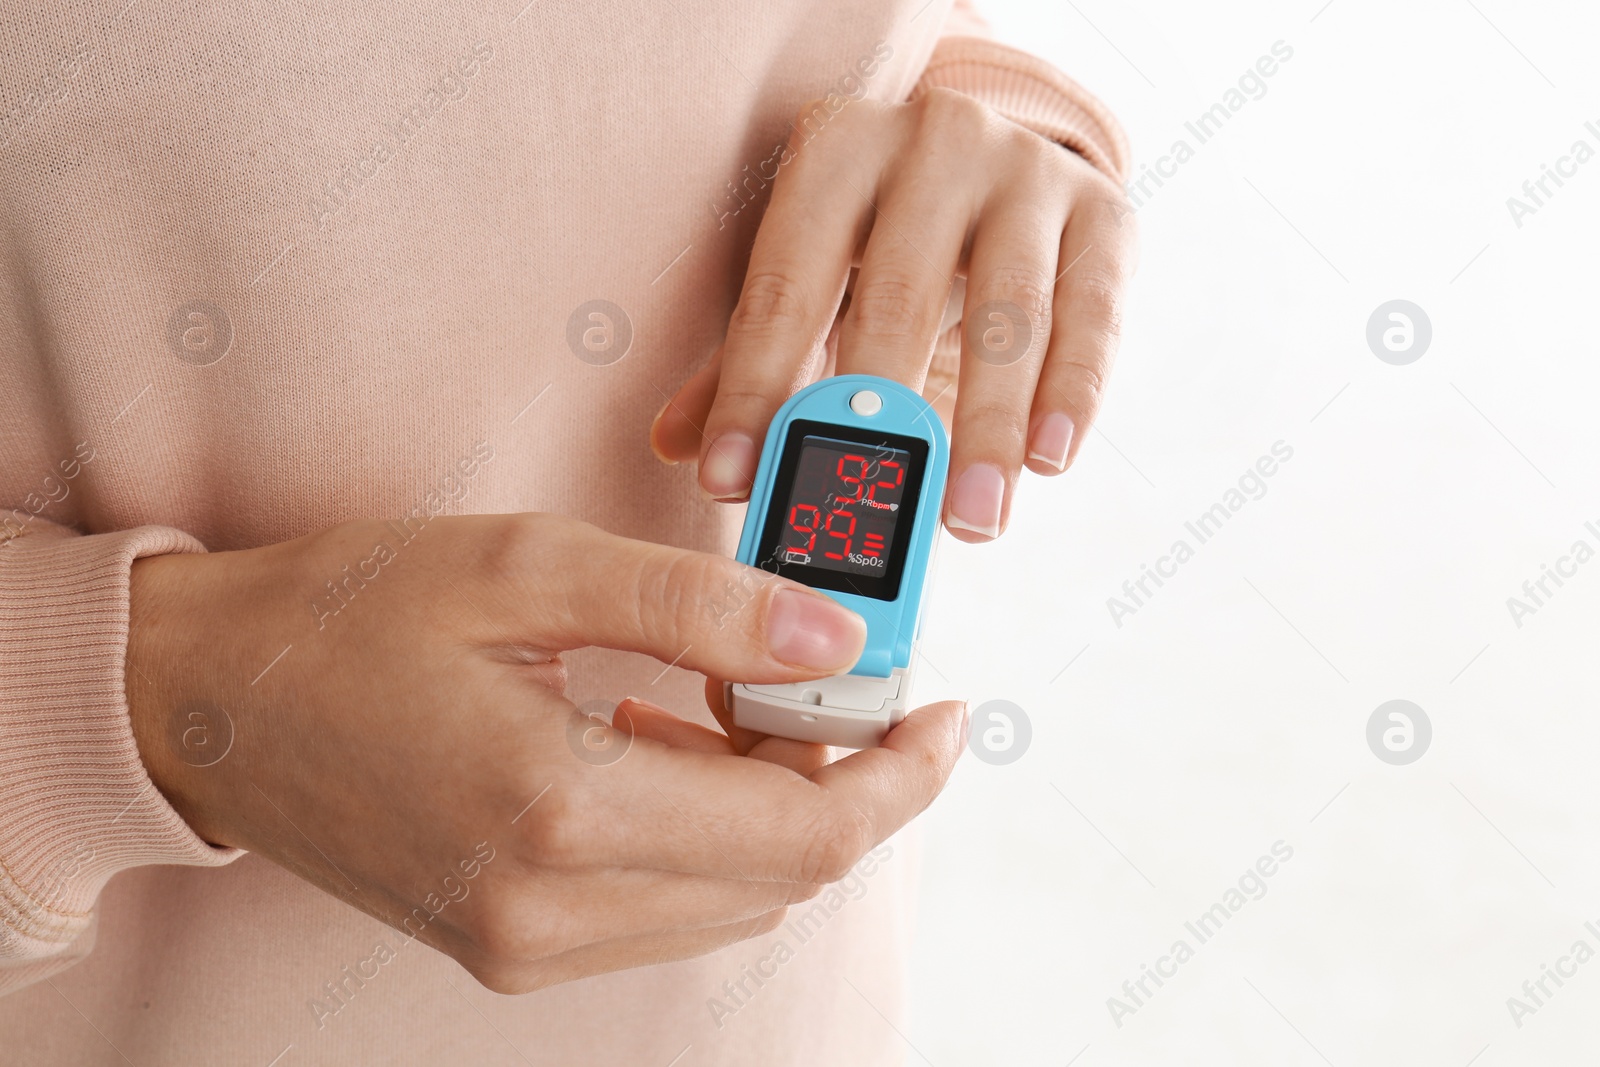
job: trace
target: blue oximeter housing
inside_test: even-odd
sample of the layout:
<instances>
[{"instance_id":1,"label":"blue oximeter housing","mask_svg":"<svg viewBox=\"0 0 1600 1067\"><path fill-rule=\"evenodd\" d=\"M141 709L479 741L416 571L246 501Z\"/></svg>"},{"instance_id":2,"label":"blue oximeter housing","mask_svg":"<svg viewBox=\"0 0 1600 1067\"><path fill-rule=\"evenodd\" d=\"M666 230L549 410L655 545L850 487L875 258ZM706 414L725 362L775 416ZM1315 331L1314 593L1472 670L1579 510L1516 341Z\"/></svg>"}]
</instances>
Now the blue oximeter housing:
<instances>
[{"instance_id":1,"label":"blue oximeter housing","mask_svg":"<svg viewBox=\"0 0 1600 1067\"><path fill-rule=\"evenodd\" d=\"M939 416L918 393L896 382L871 375L845 375L822 380L796 393L776 413L763 444L737 554L739 561L815 588L859 614L867 625L866 647L848 678L775 686L729 686L735 721L767 733L858 747L877 742L903 715L927 579L938 534L948 466L948 438Z\"/></svg>"}]
</instances>

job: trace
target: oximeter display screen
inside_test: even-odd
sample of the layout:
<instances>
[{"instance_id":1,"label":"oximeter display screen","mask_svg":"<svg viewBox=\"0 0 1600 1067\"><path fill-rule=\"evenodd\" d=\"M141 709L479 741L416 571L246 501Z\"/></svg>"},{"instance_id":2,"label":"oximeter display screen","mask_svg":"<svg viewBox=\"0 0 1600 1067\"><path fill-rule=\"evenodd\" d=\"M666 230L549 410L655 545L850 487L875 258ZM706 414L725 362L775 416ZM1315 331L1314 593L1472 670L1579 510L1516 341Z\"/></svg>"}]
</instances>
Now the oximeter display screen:
<instances>
[{"instance_id":1,"label":"oximeter display screen","mask_svg":"<svg viewBox=\"0 0 1600 1067\"><path fill-rule=\"evenodd\" d=\"M765 569L811 586L888 600L897 598L927 458L927 444L915 438L803 420L791 422L778 467L759 548Z\"/></svg>"},{"instance_id":2,"label":"oximeter display screen","mask_svg":"<svg viewBox=\"0 0 1600 1067\"><path fill-rule=\"evenodd\" d=\"M778 552L783 562L876 576L886 572L904 492L910 453L886 447L870 449L851 443L810 436L802 439Z\"/></svg>"}]
</instances>

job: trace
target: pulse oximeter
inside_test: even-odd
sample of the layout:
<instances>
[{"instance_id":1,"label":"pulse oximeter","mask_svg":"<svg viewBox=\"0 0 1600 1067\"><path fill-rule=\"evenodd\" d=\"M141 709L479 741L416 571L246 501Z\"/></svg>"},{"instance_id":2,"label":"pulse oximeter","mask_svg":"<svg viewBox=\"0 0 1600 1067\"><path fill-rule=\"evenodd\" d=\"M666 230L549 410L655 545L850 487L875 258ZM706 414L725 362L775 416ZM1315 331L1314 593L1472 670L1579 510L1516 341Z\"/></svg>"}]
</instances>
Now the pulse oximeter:
<instances>
[{"instance_id":1,"label":"pulse oximeter","mask_svg":"<svg viewBox=\"0 0 1600 1067\"><path fill-rule=\"evenodd\" d=\"M827 378L799 391L778 410L766 437L752 489L737 556L739 561L822 591L863 617L868 633L861 657L849 673L810 681L770 685L727 683L724 697L736 725L766 734L857 749L876 745L907 713L925 587L938 534L948 466L948 439L940 418L918 393L896 382L867 374Z\"/></svg>"}]
</instances>

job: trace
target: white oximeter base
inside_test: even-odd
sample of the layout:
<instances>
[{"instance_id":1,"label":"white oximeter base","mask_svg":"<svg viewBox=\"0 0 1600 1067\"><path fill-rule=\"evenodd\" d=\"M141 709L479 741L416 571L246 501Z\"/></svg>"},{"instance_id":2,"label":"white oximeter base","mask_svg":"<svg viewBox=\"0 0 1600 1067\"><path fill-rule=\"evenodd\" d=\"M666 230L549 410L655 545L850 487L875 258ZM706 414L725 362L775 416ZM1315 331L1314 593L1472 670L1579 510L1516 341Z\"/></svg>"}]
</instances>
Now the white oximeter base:
<instances>
[{"instance_id":1,"label":"white oximeter base","mask_svg":"<svg viewBox=\"0 0 1600 1067\"><path fill-rule=\"evenodd\" d=\"M888 679L845 674L805 682L768 685L729 683L727 687L736 725L747 729L791 739L858 749L876 746L906 715L910 692L912 668L894 668Z\"/></svg>"}]
</instances>

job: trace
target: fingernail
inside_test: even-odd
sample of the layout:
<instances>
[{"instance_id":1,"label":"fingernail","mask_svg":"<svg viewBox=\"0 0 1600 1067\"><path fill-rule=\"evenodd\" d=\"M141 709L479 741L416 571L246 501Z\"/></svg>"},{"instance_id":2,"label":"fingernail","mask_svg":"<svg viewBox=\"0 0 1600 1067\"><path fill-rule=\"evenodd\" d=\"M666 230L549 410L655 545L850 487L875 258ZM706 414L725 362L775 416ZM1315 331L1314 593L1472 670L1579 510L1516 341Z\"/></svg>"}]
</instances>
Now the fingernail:
<instances>
[{"instance_id":1,"label":"fingernail","mask_svg":"<svg viewBox=\"0 0 1600 1067\"><path fill-rule=\"evenodd\" d=\"M668 715L674 714L662 707L649 701L633 696L627 696L619 704L631 704L645 709L650 711L659 712Z\"/></svg>"},{"instance_id":2,"label":"fingernail","mask_svg":"<svg viewBox=\"0 0 1600 1067\"><path fill-rule=\"evenodd\" d=\"M971 711L969 702L962 701L962 714L960 726L960 740L961 748L965 749L969 744L971 725Z\"/></svg>"},{"instance_id":3,"label":"fingernail","mask_svg":"<svg viewBox=\"0 0 1600 1067\"><path fill-rule=\"evenodd\" d=\"M1065 413L1055 412L1047 415L1042 419L1034 433L1032 447L1027 457L1044 462L1060 471L1064 471L1075 428L1072 418Z\"/></svg>"},{"instance_id":4,"label":"fingernail","mask_svg":"<svg viewBox=\"0 0 1600 1067\"><path fill-rule=\"evenodd\" d=\"M667 465L677 465L678 461L665 455L657 445L657 434L661 421L672 401L669 399L656 414L649 427L647 437L649 447L659 461Z\"/></svg>"},{"instance_id":5,"label":"fingernail","mask_svg":"<svg viewBox=\"0 0 1600 1067\"><path fill-rule=\"evenodd\" d=\"M700 481L703 488L711 497L721 500L738 500L747 497L756 462L756 451L752 440L747 434L735 432L721 435L712 444L702 465Z\"/></svg>"},{"instance_id":6,"label":"fingernail","mask_svg":"<svg viewBox=\"0 0 1600 1067\"><path fill-rule=\"evenodd\" d=\"M862 618L829 597L793 589L780 589L775 596L768 614L767 631L769 650L776 659L794 666L817 670L842 671L854 665L864 644L865 624Z\"/></svg>"},{"instance_id":7,"label":"fingernail","mask_svg":"<svg viewBox=\"0 0 1600 1067\"><path fill-rule=\"evenodd\" d=\"M658 446L656 438L656 427L653 425L650 430L648 437L649 446L652 452L658 460L665 465L678 465L679 461L671 458L664 454Z\"/></svg>"},{"instance_id":8,"label":"fingernail","mask_svg":"<svg viewBox=\"0 0 1600 1067\"><path fill-rule=\"evenodd\" d=\"M953 528L967 530L991 538L998 537L1005 482L1003 474L994 465L979 463L969 467L959 475L949 494L949 512L947 524Z\"/></svg>"}]
</instances>

